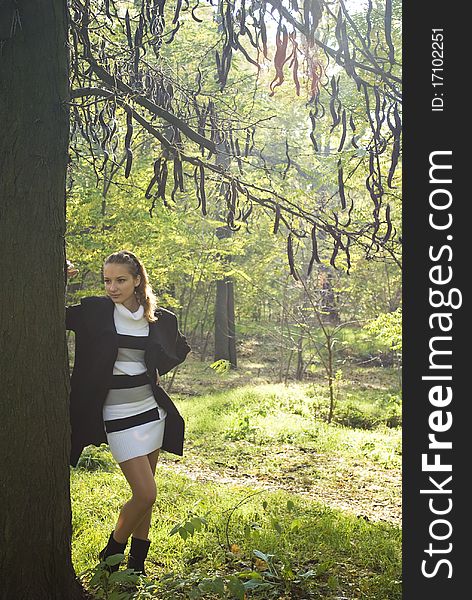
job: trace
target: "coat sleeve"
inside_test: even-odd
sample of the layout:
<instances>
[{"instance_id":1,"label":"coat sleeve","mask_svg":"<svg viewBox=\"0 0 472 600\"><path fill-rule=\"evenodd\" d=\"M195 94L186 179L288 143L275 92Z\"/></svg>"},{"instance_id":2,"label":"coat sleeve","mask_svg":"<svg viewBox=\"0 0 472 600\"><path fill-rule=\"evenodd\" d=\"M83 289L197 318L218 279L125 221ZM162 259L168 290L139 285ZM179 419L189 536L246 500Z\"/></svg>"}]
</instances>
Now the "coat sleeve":
<instances>
[{"instance_id":1,"label":"coat sleeve","mask_svg":"<svg viewBox=\"0 0 472 600\"><path fill-rule=\"evenodd\" d=\"M66 306L66 329L75 331L76 332L81 328L82 320L82 304L75 304L77 305Z\"/></svg>"},{"instance_id":2,"label":"coat sleeve","mask_svg":"<svg viewBox=\"0 0 472 600\"><path fill-rule=\"evenodd\" d=\"M176 354L180 361L184 361L187 355L191 350L191 348L187 341L186 337L182 333L178 328L177 332L176 349Z\"/></svg>"}]
</instances>

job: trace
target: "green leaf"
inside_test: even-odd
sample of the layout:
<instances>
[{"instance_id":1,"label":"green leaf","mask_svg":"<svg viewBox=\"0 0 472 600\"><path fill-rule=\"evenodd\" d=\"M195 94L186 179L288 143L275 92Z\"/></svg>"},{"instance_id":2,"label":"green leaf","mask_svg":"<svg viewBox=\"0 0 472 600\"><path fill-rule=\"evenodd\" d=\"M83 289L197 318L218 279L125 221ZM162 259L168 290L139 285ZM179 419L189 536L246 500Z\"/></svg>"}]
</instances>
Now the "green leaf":
<instances>
[{"instance_id":1,"label":"green leaf","mask_svg":"<svg viewBox=\"0 0 472 600\"><path fill-rule=\"evenodd\" d=\"M117 571L111 574L109 578L109 584L126 583L132 583L136 584L140 577L141 576L129 569L121 571Z\"/></svg>"},{"instance_id":2,"label":"green leaf","mask_svg":"<svg viewBox=\"0 0 472 600\"><path fill-rule=\"evenodd\" d=\"M173 527L169 533L169 536L171 536L175 534L180 531L181 525L180 523Z\"/></svg>"},{"instance_id":3,"label":"green leaf","mask_svg":"<svg viewBox=\"0 0 472 600\"><path fill-rule=\"evenodd\" d=\"M124 554L122 553L116 553L118 554L111 555L106 558L104 562L109 566L113 566L119 564L124 558Z\"/></svg>"},{"instance_id":4,"label":"green leaf","mask_svg":"<svg viewBox=\"0 0 472 600\"><path fill-rule=\"evenodd\" d=\"M225 587L223 578L219 577L215 577L213 580L213 590L219 594L220 596L224 597L225 593Z\"/></svg>"},{"instance_id":5,"label":"green leaf","mask_svg":"<svg viewBox=\"0 0 472 600\"><path fill-rule=\"evenodd\" d=\"M238 578L234 576L230 576L227 584L228 590L237 600L244 600L245 594L245 588L242 582Z\"/></svg>"},{"instance_id":6,"label":"green leaf","mask_svg":"<svg viewBox=\"0 0 472 600\"><path fill-rule=\"evenodd\" d=\"M288 500L287 503L287 509L288 511L292 511L293 510L295 506L293 501L292 500Z\"/></svg>"},{"instance_id":7,"label":"green leaf","mask_svg":"<svg viewBox=\"0 0 472 600\"><path fill-rule=\"evenodd\" d=\"M238 576L242 578L258 579L262 580L262 575L257 571L251 570L249 571L242 571L238 573Z\"/></svg>"},{"instance_id":8,"label":"green leaf","mask_svg":"<svg viewBox=\"0 0 472 600\"><path fill-rule=\"evenodd\" d=\"M254 555L262 560L266 561L264 562L269 562L270 560L269 556L258 550L253 550Z\"/></svg>"},{"instance_id":9,"label":"green leaf","mask_svg":"<svg viewBox=\"0 0 472 600\"><path fill-rule=\"evenodd\" d=\"M327 583L331 590L332 589L336 589L338 586L338 582L337 578L331 575L331 576L328 577Z\"/></svg>"},{"instance_id":10,"label":"green leaf","mask_svg":"<svg viewBox=\"0 0 472 600\"><path fill-rule=\"evenodd\" d=\"M272 526L279 534L282 533L282 528L279 522L273 517L271 517L271 522Z\"/></svg>"},{"instance_id":11,"label":"green leaf","mask_svg":"<svg viewBox=\"0 0 472 600\"><path fill-rule=\"evenodd\" d=\"M189 533L188 532L184 527L180 527L178 531L179 535L181 536L183 540L185 540L189 537Z\"/></svg>"},{"instance_id":12,"label":"green leaf","mask_svg":"<svg viewBox=\"0 0 472 600\"><path fill-rule=\"evenodd\" d=\"M191 523L193 522L186 522L184 525L184 529L192 536L193 536L195 529L193 524Z\"/></svg>"},{"instance_id":13,"label":"green leaf","mask_svg":"<svg viewBox=\"0 0 472 600\"><path fill-rule=\"evenodd\" d=\"M255 589L265 589L273 587L275 587L274 583L267 582L263 581L259 581L255 579L252 579L248 581L243 583L243 585L246 591L248 590Z\"/></svg>"}]
</instances>

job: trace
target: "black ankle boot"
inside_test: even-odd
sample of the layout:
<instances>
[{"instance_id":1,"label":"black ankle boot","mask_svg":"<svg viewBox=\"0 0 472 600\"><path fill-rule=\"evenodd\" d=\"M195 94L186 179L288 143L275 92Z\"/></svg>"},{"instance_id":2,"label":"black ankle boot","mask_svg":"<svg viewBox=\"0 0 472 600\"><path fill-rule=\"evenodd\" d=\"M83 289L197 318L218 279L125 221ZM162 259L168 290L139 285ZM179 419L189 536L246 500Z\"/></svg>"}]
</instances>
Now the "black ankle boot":
<instances>
[{"instance_id":1,"label":"black ankle boot","mask_svg":"<svg viewBox=\"0 0 472 600\"><path fill-rule=\"evenodd\" d=\"M131 543L127 566L128 569L133 569L138 572L142 573L142 575L147 576L144 567L144 562L147 556L151 541L137 538L133 536L131 538Z\"/></svg>"},{"instance_id":2,"label":"black ankle boot","mask_svg":"<svg viewBox=\"0 0 472 600\"><path fill-rule=\"evenodd\" d=\"M120 543L115 540L113 536L114 530L110 534L107 545L100 551L99 556L99 561L104 561L108 557L117 554L124 554L127 543ZM106 567L110 572L114 572L119 569L120 563Z\"/></svg>"}]
</instances>

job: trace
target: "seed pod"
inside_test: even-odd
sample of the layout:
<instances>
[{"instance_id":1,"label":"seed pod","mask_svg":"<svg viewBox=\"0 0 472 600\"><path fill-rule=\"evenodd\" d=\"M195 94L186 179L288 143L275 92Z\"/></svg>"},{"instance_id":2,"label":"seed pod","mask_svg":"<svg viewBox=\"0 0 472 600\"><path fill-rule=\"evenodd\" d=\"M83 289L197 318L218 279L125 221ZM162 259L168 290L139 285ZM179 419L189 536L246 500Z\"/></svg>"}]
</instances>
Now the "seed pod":
<instances>
[{"instance_id":1,"label":"seed pod","mask_svg":"<svg viewBox=\"0 0 472 600\"><path fill-rule=\"evenodd\" d=\"M295 267L293 249L292 235L293 234L289 233L287 241L287 252L288 260L290 268L290 272L293 277L297 282L299 279L299 277Z\"/></svg>"},{"instance_id":2,"label":"seed pod","mask_svg":"<svg viewBox=\"0 0 472 600\"><path fill-rule=\"evenodd\" d=\"M132 165L133 155L131 148L131 141L132 137L133 129L132 115L130 110L126 109L126 113L127 130L125 138L125 149L127 157L126 159L125 174L125 178L128 178L131 170Z\"/></svg>"},{"instance_id":3,"label":"seed pod","mask_svg":"<svg viewBox=\"0 0 472 600\"><path fill-rule=\"evenodd\" d=\"M346 207L345 191L344 187L343 174L343 170L341 160L339 160L338 163L338 186L341 203L341 204L343 211Z\"/></svg>"},{"instance_id":4,"label":"seed pod","mask_svg":"<svg viewBox=\"0 0 472 600\"><path fill-rule=\"evenodd\" d=\"M126 34L129 48L132 50L133 48L133 42L131 28L129 12L127 8L125 16L125 22Z\"/></svg>"},{"instance_id":5,"label":"seed pod","mask_svg":"<svg viewBox=\"0 0 472 600\"><path fill-rule=\"evenodd\" d=\"M346 109L343 109L342 118L342 134L340 142L337 151L340 152L343 148L346 137L347 130L346 117Z\"/></svg>"},{"instance_id":6,"label":"seed pod","mask_svg":"<svg viewBox=\"0 0 472 600\"><path fill-rule=\"evenodd\" d=\"M314 224L311 231L312 253L310 261L308 267L307 273L308 277L311 274L314 262L321 263L321 261L319 257L318 250L316 235L316 224Z\"/></svg>"},{"instance_id":7,"label":"seed pod","mask_svg":"<svg viewBox=\"0 0 472 600\"><path fill-rule=\"evenodd\" d=\"M205 174L203 164L199 164L199 191L201 202L202 214L205 216L207 213L206 197L205 186Z\"/></svg>"},{"instance_id":8,"label":"seed pod","mask_svg":"<svg viewBox=\"0 0 472 600\"><path fill-rule=\"evenodd\" d=\"M388 203L386 207L386 212L387 230L382 240L382 244L385 244L389 239L391 235L392 231L392 224L390 216L390 206Z\"/></svg>"}]
</instances>

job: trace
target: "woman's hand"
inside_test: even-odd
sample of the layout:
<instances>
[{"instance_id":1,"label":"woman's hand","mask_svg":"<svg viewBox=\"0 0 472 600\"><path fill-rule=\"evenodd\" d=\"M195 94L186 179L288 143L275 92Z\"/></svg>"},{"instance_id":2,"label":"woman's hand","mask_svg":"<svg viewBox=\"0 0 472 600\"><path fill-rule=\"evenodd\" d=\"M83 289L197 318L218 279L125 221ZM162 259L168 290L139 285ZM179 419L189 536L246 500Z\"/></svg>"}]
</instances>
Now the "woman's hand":
<instances>
[{"instance_id":1,"label":"woman's hand","mask_svg":"<svg viewBox=\"0 0 472 600\"><path fill-rule=\"evenodd\" d=\"M67 262L67 274L68 278L71 278L77 275L79 271L68 259Z\"/></svg>"},{"instance_id":2,"label":"woman's hand","mask_svg":"<svg viewBox=\"0 0 472 600\"><path fill-rule=\"evenodd\" d=\"M159 385L160 383L160 377L158 369L156 367L156 385Z\"/></svg>"}]
</instances>

